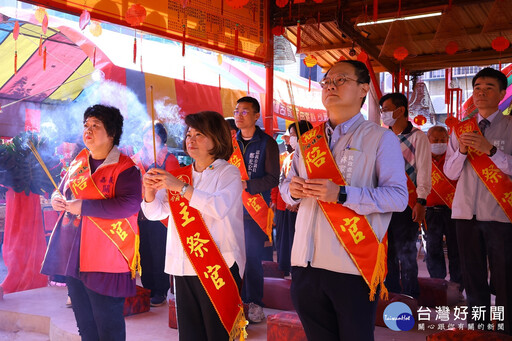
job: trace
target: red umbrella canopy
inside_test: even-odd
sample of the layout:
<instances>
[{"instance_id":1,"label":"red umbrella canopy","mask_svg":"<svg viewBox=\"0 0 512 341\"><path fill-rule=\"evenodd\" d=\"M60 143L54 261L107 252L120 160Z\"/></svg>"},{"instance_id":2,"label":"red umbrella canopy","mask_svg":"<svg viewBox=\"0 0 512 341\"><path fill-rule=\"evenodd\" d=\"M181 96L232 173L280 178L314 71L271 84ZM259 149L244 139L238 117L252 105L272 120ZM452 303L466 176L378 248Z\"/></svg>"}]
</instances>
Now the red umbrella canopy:
<instances>
[{"instance_id":1,"label":"red umbrella canopy","mask_svg":"<svg viewBox=\"0 0 512 341\"><path fill-rule=\"evenodd\" d=\"M58 29L49 27L44 35L41 26L35 25L31 23L14 19L0 14L0 66L0 98L3 104L22 99L34 102L50 102L69 101L75 99L87 85L90 81L90 75L94 70L93 63L83 50ZM15 41L13 33L16 21L19 23L19 35ZM17 69L15 73L15 50L17 54ZM44 52L46 48L46 58Z\"/></svg>"}]
</instances>

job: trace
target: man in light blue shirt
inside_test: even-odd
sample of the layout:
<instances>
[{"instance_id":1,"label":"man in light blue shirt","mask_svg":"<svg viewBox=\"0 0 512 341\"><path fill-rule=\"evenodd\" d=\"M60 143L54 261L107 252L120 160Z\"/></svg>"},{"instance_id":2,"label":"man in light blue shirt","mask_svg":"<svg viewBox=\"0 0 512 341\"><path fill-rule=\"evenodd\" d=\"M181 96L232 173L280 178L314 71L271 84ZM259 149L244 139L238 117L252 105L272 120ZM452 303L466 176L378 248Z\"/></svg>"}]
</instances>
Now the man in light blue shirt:
<instances>
[{"instance_id":1,"label":"man in light blue shirt","mask_svg":"<svg viewBox=\"0 0 512 341\"><path fill-rule=\"evenodd\" d=\"M370 289L347 251L338 239L318 202L335 202L348 208L361 215L365 215L378 240L382 241L387 229L392 212L405 210L408 198L403 159L398 140L392 132L364 119L359 111L369 89L370 76L366 67L362 62L349 60L337 63L328 72L321 82L323 103L329 115L329 120L325 125L325 133L333 159L348 185L340 186L328 179L308 179L300 148L295 153L289 175L279 187L284 201L291 205L300 203L291 257L292 273L291 295L294 305L304 327L308 340L374 340L373 335L377 302L369 299Z\"/></svg>"},{"instance_id":2,"label":"man in light blue shirt","mask_svg":"<svg viewBox=\"0 0 512 341\"><path fill-rule=\"evenodd\" d=\"M470 310L477 309L483 312L483 316L468 314L471 323L478 324L483 323L487 330L492 319L496 322L493 329L512 335L512 252L506 251L512 244L512 224L500 205L474 170L467 156L468 146L489 156L494 165L510 178L512 174L512 140L510 136L512 129L512 117L503 115L498 106L506 93L507 77L499 71L489 68L484 68L473 77L473 101L478 110L478 121L482 135L475 132L464 133L458 138L453 134L448 147L444 171L447 177L453 180L458 180L452 207L452 218L456 219L457 239L464 285ZM496 306L490 307L491 293L496 295ZM498 315L491 313L504 308L504 314ZM490 272L490 284L488 280L488 268Z\"/></svg>"}]
</instances>

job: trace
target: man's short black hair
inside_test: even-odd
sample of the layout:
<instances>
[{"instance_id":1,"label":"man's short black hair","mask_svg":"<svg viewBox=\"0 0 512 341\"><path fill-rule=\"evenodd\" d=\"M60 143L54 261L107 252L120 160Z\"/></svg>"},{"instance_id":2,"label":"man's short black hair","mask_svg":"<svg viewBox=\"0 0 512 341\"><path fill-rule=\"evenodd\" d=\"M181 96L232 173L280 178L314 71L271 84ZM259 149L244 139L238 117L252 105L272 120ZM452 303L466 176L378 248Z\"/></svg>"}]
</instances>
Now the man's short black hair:
<instances>
[{"instance_id":1,"label":"man's short black hair","mask_svg":"<svg viewBox=\"0 0 512 341\"><path fill-rule=\"evenodd\" d=\"M505 90L506 90L508 84L507 77L502 72L489 67L486 67L478 72L473 78L472 81L472 86L474 87L477 79L482 77L486 77L496 79L498 82L500 91Z\"/></svg>"},{"instance_id":2,"label":"man's short black hair","mask_svg":"<svg viewBox=\"0 0 512 341\"><path fill-rule=\"evenodd\" d=\"M258 101L254 98L249 96L245 96L237 100L237 104L243 102L247 103L251 103L255 112L258 113L260 113L260 105Z\"/></svg>"},{"instance_id":3,"label":"man's short black hair","mask_svg":"<svg viewBox=\"0 0 512 341\"><path fill-rule=\"evenodd\" d=\"M364 83L369 84L371 79L369 73L369 71L367 67L363 62L356 60L342 60L337 62L328 70L324 77L325 79L329 73L332 68L333 67L338 64L343 63L349 64L353 66L354 67L356 76L359 83Z\"/></svg>"},{"instance_id":4,"label":"man's short black hair","mask_svg":"<svg viewBox=\"0 0 512 341\"><path fill-rule=\"evenodd\" d=\"M122 134L123 124L124 119L120 112L118 108L115 107L98 104L89 107L85 110L83 122L84 124L89 117L94 117L98 119L102 122L109 137L113 137L113 145L119 145L120 139Z\"/></svg>"},{"instance_id":5,"label":"man's short black hair","mask_svg":"<svg viewBox=\"0 0 512 341\"><path fill-rule=\"evenodd\" d=\"M371 79L370 76L369 71L365 63L361 62L357 60L343 60L336 62L326 73L324 77L324 78L327 77L329 73L332 68L333 67L338 64L343 63L349 64L353 66L355 70L355 74L359 83L365 84L369 84ZM366 96L362 99L361 108L364 103L365 102Z\"/></svg>"},{"instance_id":6,"label":"man's short black hair","mask_svg":"<svg viewBox=\"0 0 512 341\"><path fill-rule=\"evenodd\" d=\"M404 116L408 118L408 102L407 98L404 94L396 92L397 93L390 93L383 96L379 101L379 105L382 106L385 101L389 99L391 99L392 103L394 104L396 108L400 107L404 107L405 111Z\"/></svg>"}]
</instances>

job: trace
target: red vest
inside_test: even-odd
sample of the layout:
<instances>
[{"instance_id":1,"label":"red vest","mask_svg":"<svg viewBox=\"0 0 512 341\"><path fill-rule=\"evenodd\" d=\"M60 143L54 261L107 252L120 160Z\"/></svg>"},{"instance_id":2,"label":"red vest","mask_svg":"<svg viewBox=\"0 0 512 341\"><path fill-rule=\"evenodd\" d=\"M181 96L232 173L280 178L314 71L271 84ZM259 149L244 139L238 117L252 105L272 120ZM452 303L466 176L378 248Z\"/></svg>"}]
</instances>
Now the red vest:
<instances>
[{"instance_id":1,"label":"red vest","mask_svg":"<svg viewBox=\"0 0 512 341\"><path fill-rule=\"evenodd\" d=\"M83 217L82 222L80 257L80 271L87 272L97 272L120 273L130 272L130 268L128 263L112 240L97 226L89 218ZM101 194L107 199L115 197L115 188L118 177L122 172L135 165L133 161L126 155L120 154L117 163L100 166L91 176L92 180L96 186L97 190L87 192L92 194L84 195L78 199L102 199ZM137 222L137 212L127 219L138 239L139 232ZM128 259L138 258L138 245L134 245L134 247L125 251ZM86 160L90 175L89 154L88 150L84 149L76 158L73 164L78 159ZM115 223L118 219L112 219L110 220L104 220L105 227ZM74 168L72 163L70 169ZM68 188L69 182L66 185Z\"/></svg>"}]
</instances>

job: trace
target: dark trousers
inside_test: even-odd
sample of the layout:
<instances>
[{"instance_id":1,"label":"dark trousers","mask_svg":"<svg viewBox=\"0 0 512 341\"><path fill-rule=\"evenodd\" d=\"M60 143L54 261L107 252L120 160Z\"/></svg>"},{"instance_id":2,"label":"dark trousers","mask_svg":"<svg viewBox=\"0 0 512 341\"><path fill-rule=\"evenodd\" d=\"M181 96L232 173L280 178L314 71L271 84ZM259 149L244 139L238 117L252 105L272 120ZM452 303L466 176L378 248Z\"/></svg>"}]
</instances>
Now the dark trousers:
<instances>
[{"instance_id":1,"label":"dark trousers","mask_svg":"<svg viewBox=\"0 0 512 341\"><path fill-rule=\"evenodd\" d=\"M70 298L72 302L72 307L77 323L79 334L83 341L120 341L126 339L126 332L123 312L125 297L114 297L101 295L85 287L82 281L72 277L66 277L66 281Z\"/></svg>"},{"instance_id":2,"label":"dark trousers","mask_svg":"<svg viewBox=\"0 0 512 341\"><path fill-rule=\"evenodd\" d=\"M419 297L417 254L416 242L418 237L419 229L419 225L412 220L412 209L408 206L404 212L394 212L391 219L388 230L388 254L387 258L388 272L385 282L385 285L390 292L406 294L415 298Z\"/></svg>"},{"instance_id":3,"label":"dark trousers","mask_svg":"<svg viewBox=\"0 0 512 341\"><path fill-rule=\"evenodd\" d=\"M157 295L166 296L170 286L169 275L164 272L165 264L167 229L160 221L139 220L140 244L141 267L142 269L141 280L143 287L151 290L151 297Z\"/></svg>"},{"instance_id":4,"label":"dark trousers","mask_svg":"<svg viewBox=\"0 0 512 341\"><path fill-rule=\"evenodd\" d=\"M293 266L292 272L291 296L295 308L299 316L309 341L333 341L348 340L369 341L374 340L374 331L378 294L375 301L369 301L369 287L361 276L339 273L311 267L297 267Z\"/></svg>"},{"instance_id":5,"label":"dark trousers","mask_svg":"<svg viewBox=\"0 0 512 341\"><path fill-rule=\"evenodd\" d=\"M245 242L246 254L246 264L242 289L242 299L244 303L254 303L263 307L262 297L263 299L263 284L264 284L262 263L264 251L264 245L268 238L258 225L253 219L244 219Z\"/></svg>"},{"instance_id":6,"label":"dark trousers","mask_svg":"<svg viewBox=\"0 0 512 341\"><path fill-rule=\"evenodd\" d=\"M426 264L430 277L444 279L447 274L443 243L443 236L445 236L448 254L450 281L461 284L460 291L463 291L462 283L462 279L458 249L456 233L455 221L451 219L451 210L446 206L438 206L434 207L428 207L426 213L426 222L427 226L426 237L427 246L426 251Z\"/></svg>"},{"instance_id":7,"label":"dark trousers","mask_svg":"<svg viewBox=\"0 0 512 341\"><path fill-rule=\"evenodd\" d=\"M229 340L229 336L206 292L197 276L174 276L176 287L176 299L177 317L179 336L179 341L203 340L218 341L225 340ZM235 263L230 270L239 289L241 286L241 281L238 265Z\"/></svg>"},{"instance_id":8,"label":"dark trousers","mask_svg":"<svg viewBox=\"0 0 512 341\"><path fill-rule=\"evenodd\" d=\"M509 249L512 244L512 224L492 221L478 221L474 218L470 220L456 220L457 237L460 256L463 280L470 312L474 306L486 306L485 321L473 319L470 313L467 318L475 323L484 323L489 321L490 303L490 295L495 293L496 297L495 305L504 307L504 321L497 321L497 323L503 323L507 334L512 335L512 253ZM490 273L490 285L488 279L488 269Z\"/></svg>"},{"instance_id":9,"label":"dark trousers","mask_svg":"<svg viewBox=\"0 0 512 341\"><path fill-rule=\"evenodd\" d=\"M288 210L282 211L276 209L276 229L277 231L276 236L277 256L277 260L279 265L279 269L285 272L285 273L289 273L291 268L291 253L295 231L295 225L297 214L297 212L292 212Z\"/></svg>"}]
</instances>

